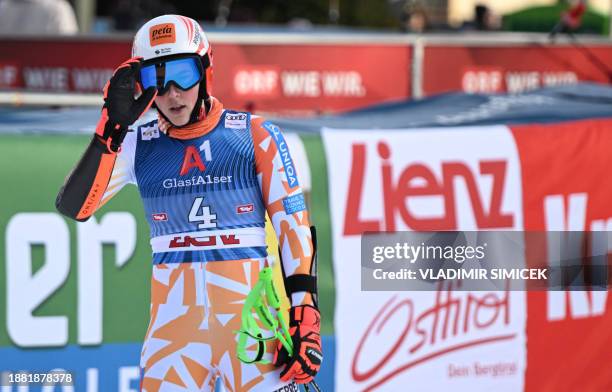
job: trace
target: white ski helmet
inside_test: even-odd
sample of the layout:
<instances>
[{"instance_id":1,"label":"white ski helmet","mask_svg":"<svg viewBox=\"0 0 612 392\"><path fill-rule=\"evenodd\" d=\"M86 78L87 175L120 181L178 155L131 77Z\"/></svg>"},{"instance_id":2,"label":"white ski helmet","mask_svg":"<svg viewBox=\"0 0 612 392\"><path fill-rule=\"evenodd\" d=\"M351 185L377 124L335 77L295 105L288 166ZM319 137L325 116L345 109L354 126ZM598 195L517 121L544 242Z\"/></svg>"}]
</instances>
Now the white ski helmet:
<instances>
[{"instance_id":1,"label":"white ski helmet","mask_svg":"<svg viewBox=\"0 0 612 392\"><path fill-rule=\"evenodd\" d=\"M152 59L171 55L184 54L197 54L203 56L210 52L210 45L202 29L196 21L188 17L177 15L163 15L150 20L139 29L135 36L132 49L132 57L142 57L145 61Z\"/></svg>"},{"instance_id":2,"label":"white ski helmet","mask_svg":"<svg viewBox=\"0 0 612 392\"><path fill-rule=\"evenodd\" d=\"M182 55L199 55L204 73L200 86L199 102L194 109L190 123L196 121L201 100L205 100L212 95L212 51L211 46L203 30L195 20L186 16L168 14L151 19L140 28L135 35L132 47L132 57L142 57L145 63L159 59L163 61L164 57Z\"/></svg>"}]
</instances>

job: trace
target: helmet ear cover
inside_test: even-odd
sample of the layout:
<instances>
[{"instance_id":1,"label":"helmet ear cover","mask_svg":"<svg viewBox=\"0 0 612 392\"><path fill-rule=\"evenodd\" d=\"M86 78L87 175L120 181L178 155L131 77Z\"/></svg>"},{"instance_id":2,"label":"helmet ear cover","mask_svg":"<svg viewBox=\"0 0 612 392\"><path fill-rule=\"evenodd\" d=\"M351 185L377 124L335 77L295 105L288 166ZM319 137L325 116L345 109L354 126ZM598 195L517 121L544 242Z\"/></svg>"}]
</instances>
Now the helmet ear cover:
<instances>
[{"instance_id":1,"label":"helmet ear cover","mask_svg":"<svg viewBox=\"0 0 612 392\"><path fill-rule=\"evenodd\" d=\"M212 70L212 62L209 53L205 53L204 55L200 56L203 73L203 77L200 83L201 88L200 91L200 97L206 100L209 98L211 92L210 91L211 86L208 85L209 81L208 78L209 74Z\"/></svg>"}]
</instances>

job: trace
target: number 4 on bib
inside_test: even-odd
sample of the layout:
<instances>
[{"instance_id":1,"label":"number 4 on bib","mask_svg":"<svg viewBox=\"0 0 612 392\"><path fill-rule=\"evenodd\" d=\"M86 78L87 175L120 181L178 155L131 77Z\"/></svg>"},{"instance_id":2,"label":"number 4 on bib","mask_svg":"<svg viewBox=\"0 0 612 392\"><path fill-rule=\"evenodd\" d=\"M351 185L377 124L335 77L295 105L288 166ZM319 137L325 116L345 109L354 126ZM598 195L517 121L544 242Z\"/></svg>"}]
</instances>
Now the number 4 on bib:
<instances>
[{"instance_id":1,"label":"number 4 on bib","mask_svg":"<svg viewBox=\"0 0 612 392\"><path fill-rule=\"evenodd\" d=\"M196 197L189 213L189 222L198 222L198 229L205 229L217 227L216 219L217 217L215 213L211 213L210 206L206 205L203 205L204 197Z\"/></svg>"}]
</instances>

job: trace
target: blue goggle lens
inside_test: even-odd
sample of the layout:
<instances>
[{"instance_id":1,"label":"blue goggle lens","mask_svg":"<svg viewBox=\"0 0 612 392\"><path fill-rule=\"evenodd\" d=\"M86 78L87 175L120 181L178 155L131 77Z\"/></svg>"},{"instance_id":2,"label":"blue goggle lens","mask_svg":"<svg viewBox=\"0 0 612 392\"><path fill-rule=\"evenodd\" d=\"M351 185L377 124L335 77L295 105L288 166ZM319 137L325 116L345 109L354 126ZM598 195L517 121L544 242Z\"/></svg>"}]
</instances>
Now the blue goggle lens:
<instances>
[{"instance_id":1,"label":"blue goggle lens","mask_svg":"<svg viewBox=\"0 0 612 392\"><path fill-rule=\"evenodd\" d=\"M159 94L163 94L168 90L170 83L174 83L179 88L183 90L188 90L200 82L202 78L202 73L201 68L198 64L198 59L190 57L180 59L170 60L160 64L151 64L143 66L140 71L140 79L143 88L156 87Z\"/></svg>"}]
</instances>

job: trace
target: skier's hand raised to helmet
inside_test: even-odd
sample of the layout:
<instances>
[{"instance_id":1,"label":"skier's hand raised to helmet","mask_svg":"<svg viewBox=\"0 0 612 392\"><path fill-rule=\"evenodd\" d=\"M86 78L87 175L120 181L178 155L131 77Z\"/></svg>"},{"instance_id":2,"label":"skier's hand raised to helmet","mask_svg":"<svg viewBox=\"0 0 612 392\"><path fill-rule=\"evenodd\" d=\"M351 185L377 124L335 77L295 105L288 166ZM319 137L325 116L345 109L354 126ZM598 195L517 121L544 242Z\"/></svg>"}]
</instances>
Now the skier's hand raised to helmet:
<instances>
[{"instance_id":1,"label":"skier's hand raised to helmet","mask_svg":"<svg viewBox=\"0 0 612 392\"><path fill-rule=\"evenodd\" d=\"M96 128L96 132L101 142L105 144L110 152L117 152L130 126L152 105L157 95L156 87L150 87L143 91L139 98L135 99L137 81L142 61L141 57L134 57L124 62L116 69L104 88L104 103L101 117Z\"/></svg>"}]
</instances>

